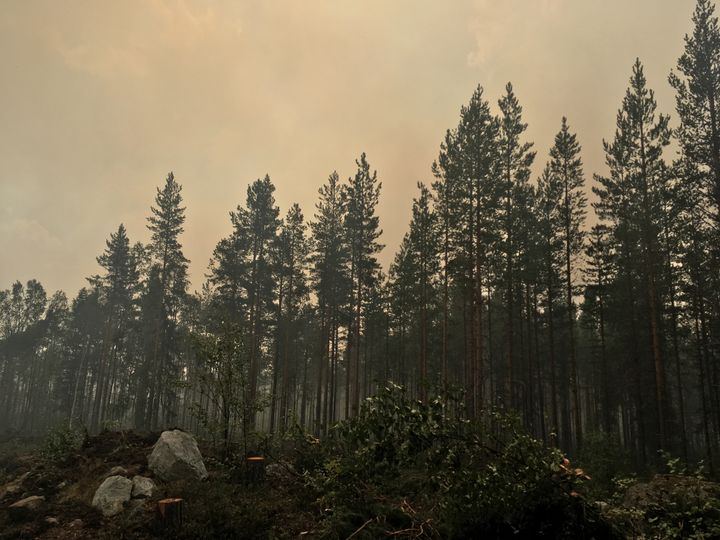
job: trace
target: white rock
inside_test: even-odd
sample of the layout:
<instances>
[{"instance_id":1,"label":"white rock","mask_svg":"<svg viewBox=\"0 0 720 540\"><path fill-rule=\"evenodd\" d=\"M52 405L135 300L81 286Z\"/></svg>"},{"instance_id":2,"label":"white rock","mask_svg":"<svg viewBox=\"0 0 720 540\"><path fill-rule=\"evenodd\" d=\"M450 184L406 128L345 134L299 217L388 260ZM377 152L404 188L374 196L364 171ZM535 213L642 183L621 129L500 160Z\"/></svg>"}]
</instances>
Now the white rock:
<instances>
[{"instance_id":1,"label":"white rock","mask_svg":"<svg viewBox=\"0 0 720 540\"><path fill-rule=\"evenodd\" d=\"M151 454L148 458L149 467L157 477L165 481L192 479L202 480L208 476L202 457L195 440L191 435L180 430L164 431L154 446Z\"/></svg>"},{"instance_id":2,"label":"white rock","mask_svg":"<svg viewBox=\"0 0 720 540\"><path fill-rule=\"evenodd\" d=\"M133 485L132 481L122 476L117 475L106 478L96 491L92 503L93 506L101 510L105 516L113 516L123 511L125 505L130 499Z\"/></svg>"},{"instance_id":3,"label":"white rock","mask_svg":"<svg viewBox=\"0 0 720 540\"><path fill-rule=\"evenodd\" d=\"M138 475L132 478L132 490L131 494L132 498L149 498L153 496L156 490L156 486L152 479Z\"/></svg>"}]
</instances>

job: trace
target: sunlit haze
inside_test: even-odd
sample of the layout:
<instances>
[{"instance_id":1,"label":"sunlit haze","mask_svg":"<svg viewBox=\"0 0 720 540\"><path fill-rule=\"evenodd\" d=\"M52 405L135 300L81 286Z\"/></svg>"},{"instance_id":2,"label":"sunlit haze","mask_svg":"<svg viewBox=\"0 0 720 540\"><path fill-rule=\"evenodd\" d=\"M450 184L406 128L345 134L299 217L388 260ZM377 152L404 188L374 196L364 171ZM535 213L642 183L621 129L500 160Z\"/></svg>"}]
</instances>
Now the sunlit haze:
<instances>
[{"instance_id":1,"label":"sunlit haze","mask_svg":"<svg viewBox=\"0 0 720 540\"><path fill-rule=\"evenodd\" d=\"M98 268L95 261L111 232L124 222L131 240L148 241L146 221L156 188L171 169L182 186L187 218L182 243L189 259L192 288L200 288L215 243L230 232L228 212L244 201L248 183L269 173L282 214L295 201L311 219L318 189L334 169L345 179L355 171L354 160L364 151L383 184L379 208L385 269L407 228L416 182L432 180L431 167L446 129L457 126L459 110L480 83L494 106L507 81L512 81L529 125L527 136L539 150L534 170L537 174L565 114L582 145L587 179L604 170L602 140L613 136L615 119L636 56L643 61L649 86L656 90L660 110L674 116L674 94L666 80L683 48L683 35L691 29L692 0L639 0L391 1L317 1L293 2L158 0L107 2L3 1L0 27L0 290L16 280L39 279L49 291L62 288L72 296Z\"/></svg>"}]
</instances>

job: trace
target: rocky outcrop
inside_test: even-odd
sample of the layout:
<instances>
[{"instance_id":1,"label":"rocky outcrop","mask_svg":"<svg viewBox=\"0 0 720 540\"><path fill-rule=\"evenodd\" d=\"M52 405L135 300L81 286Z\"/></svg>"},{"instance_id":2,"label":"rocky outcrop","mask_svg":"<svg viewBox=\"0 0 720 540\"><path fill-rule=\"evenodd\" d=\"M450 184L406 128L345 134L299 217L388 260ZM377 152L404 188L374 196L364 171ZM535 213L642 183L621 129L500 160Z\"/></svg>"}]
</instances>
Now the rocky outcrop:
<instances>
[{"instance_id":1,"label":"rocky outcrop","mask_svg":"<svg viewBox=\"0 0 720 540\"><path fill-rule=\"evenodd\" d=\"M133 485L132 481L122 476L116 475L105 479L96 491L92 501L92 505L100 510L106 516L113 516L118 514L123 511L126 503L130 500Z\"/></svg>"},{"instance_id":2,"label":"rocky outcrop","mask_svg":"<svg viewBox=\"0 0 720 540\"><path fill-rule=\"evenodd\" d=\"M208 476L202 457L195 440L190 434L179 430L164 431L153 448L152 452L148 458L149 467L159 479L166 481L187 480L191 479L202 480Z\"/></svg>"}]
</instances>

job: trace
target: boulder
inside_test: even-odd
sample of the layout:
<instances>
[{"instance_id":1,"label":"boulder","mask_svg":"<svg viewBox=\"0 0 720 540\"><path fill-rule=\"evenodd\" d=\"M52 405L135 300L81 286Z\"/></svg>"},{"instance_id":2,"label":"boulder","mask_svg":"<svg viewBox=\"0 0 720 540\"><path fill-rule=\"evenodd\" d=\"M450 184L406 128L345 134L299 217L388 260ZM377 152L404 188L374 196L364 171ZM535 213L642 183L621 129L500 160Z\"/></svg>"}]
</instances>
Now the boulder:
<instances>
[{"instance_id":1,"label":"boulder","mask_svg":"<svg viewBox=\"0 0 720 540\"><path fill-rule=\"evenodd\" d=\"M148 458L149 467L157 477L165 481L186 480L192 479L201 480L205 479L208 475L195 439L188 433L178 430L164 431L153 448L152 452Z\"/></svg>"},{"instance_id":2,"label":"boulder","mask_svg":"<svg viewBox=\"0 0 720 540\"><path fill-rule=\"evenodd\" d=\"M132 490L131 494L132 498L150 498L155 494L156 486L152 479L141 476L134 476L132 479Z\"/></svg>"},{"instance_id":3,"label":"boulder","mask_svg":"<svg viewBox=\"0 0 720 540\"><path fill-rule=\"evenodd\" d=\"M92 505L102 511L103 515L108 516L113 516L123 511L125 503L130 500L133 485L132 481L122 476L116 475L105 479L96 491L92 501Z\"/></svg>"}]
</instances>

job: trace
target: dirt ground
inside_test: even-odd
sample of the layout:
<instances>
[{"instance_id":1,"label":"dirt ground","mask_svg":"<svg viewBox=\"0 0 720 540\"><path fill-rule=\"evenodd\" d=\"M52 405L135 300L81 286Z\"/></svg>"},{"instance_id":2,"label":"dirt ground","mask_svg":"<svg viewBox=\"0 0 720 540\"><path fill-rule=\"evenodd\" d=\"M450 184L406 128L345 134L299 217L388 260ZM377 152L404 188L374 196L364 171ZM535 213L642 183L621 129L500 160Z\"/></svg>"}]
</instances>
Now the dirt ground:
<instances>
[{"instance_id":1,"label":"dirt ground","mask_svg":"<svg viewBox=\"0 0 720 540\"><path fill-rule=\"evenodd\" d=\"M158 493L152 498L113 517L106 517L90 505L95 491L114 466L122 466L130 477L137 474L153 477L152 471L148 469L147 458L159 434L113 431L88 438L81 448L59 461L50 462L41 456L36 441L15 439L0 442L0 539L21 538L53 539L194 538L282 538L313 537L318 515L301 479L288 474L280 478L268 478L253 486L242 481L233 466L216 459L211 448L200 445L210 477L203 482L191 481L166 484L157 481ZM157 499L177 496L184 501L183 524L180 530L164 530L156 515ZM29 496L41 496L46 499L36 510L19 512L7 508L15 502Z\"/></svg>"}]
</instances>

